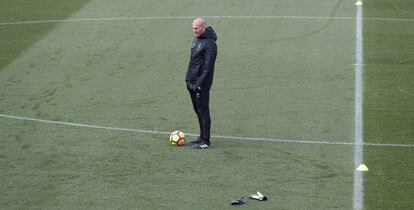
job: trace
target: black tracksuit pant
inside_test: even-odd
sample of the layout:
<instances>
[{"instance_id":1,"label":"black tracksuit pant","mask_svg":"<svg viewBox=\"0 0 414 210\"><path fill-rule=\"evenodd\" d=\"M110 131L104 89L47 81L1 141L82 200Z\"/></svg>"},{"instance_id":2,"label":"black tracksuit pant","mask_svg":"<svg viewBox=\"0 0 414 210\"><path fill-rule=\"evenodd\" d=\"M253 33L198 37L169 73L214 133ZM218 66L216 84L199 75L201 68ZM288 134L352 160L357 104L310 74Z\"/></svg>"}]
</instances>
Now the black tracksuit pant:
<instances>
[{"instance_id":1,"label":"black tracksuit pant","mask_svg":"<svg viewBox=\"0 0 414 210\"><path fill-rule=\"evenodd\" d=\"M188 90L190 94L194 110L197 115L199 123L200 131L200 137L204 143L210 145L210 131L211 121L209 107L209 89L203 89L196 92L192 90L188 89Z\"/></svg>"}]
</instances>

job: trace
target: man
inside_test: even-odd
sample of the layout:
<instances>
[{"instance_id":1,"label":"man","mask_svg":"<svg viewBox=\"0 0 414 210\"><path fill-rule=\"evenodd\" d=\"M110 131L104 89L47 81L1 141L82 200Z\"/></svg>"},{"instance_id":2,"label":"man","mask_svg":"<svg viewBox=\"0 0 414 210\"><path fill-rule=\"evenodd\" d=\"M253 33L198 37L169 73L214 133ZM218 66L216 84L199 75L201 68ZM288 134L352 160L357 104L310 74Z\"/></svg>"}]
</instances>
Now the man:
<instances>
[{"instance_id":1,"label":"man","mask_svg":"<svg viewBox=\"0 0 414 210\"><path fill-rule=\"evenodd\" d=\"M198 118L200 130L200 136L195 140L190 142L197 144L192 147L198 149L207 149L210 145L210 131L211 121L209 107L209 92L212 85L214 73L214 68L217 52L217 47L216 43L217 37L215 32L211 26L207 27L206 21L202 18L197 18L193 20L192 26L192 30L195 36L192 43L190 59L185 79L188 91L189 91L194 110Z\"/></svg>"}]
</instances>

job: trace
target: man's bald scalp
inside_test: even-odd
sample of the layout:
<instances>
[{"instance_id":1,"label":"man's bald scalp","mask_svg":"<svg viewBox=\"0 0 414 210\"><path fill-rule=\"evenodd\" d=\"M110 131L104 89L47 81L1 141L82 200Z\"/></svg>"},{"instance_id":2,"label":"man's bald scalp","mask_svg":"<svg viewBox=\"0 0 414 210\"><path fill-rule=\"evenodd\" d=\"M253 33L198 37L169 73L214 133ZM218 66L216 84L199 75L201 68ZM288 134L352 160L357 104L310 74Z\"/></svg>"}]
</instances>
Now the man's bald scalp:
<instances>
[{"instance_id":1,"label":"man's bald scalp","mask_svg":"<svg viewBox=\"0 0 414 210\"><path fill-rule=\"evenodd\" d=\"M207 24L204 18L200 17L198 17L194 19L193 24L201 26L202 28L206 28L207 26Z\"/></svg>"}]
</instances>

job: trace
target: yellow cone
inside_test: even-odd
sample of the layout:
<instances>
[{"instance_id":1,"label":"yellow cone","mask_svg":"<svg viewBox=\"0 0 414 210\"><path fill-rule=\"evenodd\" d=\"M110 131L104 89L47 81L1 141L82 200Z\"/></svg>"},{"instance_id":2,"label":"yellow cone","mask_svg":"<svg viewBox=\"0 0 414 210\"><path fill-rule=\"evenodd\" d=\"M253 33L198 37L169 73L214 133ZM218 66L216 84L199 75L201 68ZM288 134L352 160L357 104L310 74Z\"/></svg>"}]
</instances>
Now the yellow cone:
<instances>
[{"instance_id":1,"label":"yellow cone","mask_svg":"<svg viewBox=\"0 0 414 210\"><path fill-rule=\"evenodd\" d=\"M369 170L367 166L364 164L360 164L358 168L355 170L360 171L368 171Z\"/></svg>"},{"instance_id":2,"label":"yellow cone","mask_svg":"<svg viewBox=\"0 0 414 210\"><path fill-rule=\"evenodd\" d=\"M354 4L357 6L362 6L363 4L361 0L359 0Z\"/></svg>"}]
</instances>

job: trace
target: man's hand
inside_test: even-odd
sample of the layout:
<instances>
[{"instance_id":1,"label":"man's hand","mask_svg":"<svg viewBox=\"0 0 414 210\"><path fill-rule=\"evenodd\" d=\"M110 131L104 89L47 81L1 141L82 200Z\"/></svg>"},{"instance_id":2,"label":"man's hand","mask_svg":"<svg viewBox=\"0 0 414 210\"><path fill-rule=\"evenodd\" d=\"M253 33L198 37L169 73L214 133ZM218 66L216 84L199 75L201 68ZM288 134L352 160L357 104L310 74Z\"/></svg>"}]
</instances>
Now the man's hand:
<instances>
[{"instance_id":1,"label":"man's hand","mask_svg":"<svg viewBox=\"0 0 414 210\"><path fill-rule=\"evenodd\" d=\"M201 87L196 85L197 84L188 84L189 89L195 92L199 92L197 91L201 90Z\"/></svg>"}]
</instances>

